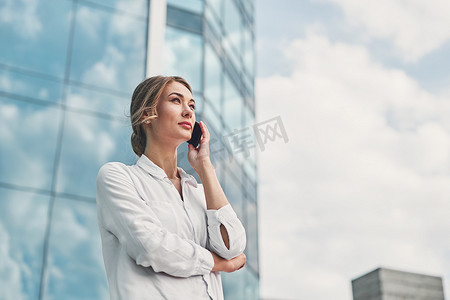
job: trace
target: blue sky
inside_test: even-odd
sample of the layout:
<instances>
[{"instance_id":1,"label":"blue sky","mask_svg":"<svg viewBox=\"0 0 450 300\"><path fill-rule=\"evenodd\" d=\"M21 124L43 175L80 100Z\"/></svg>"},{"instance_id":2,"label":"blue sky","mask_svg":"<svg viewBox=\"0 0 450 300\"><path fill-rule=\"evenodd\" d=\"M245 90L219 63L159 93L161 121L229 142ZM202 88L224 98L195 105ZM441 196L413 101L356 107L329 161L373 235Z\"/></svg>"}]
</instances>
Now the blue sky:
<instances>
[{"instance_id":1,"label":"blue sky","mask_svg":"<svg viewBox=\"0 0 450 300\"><path fill-rule=\"evenodd\" d=\"M450 222L445 212L449 210L450 150L450 70L450 26L448 18L450 7L446 1L400 0L367 1L347 0L276 1L256 0L257 73L257 120L264 120L280 114L289 137L289 143L278 141L259 154L259 187L261 293L262 299L351 299L351 280L380 266L444 277L445 293L450 293L448 281L450 274Z\"/></svg>"}]
</instances>

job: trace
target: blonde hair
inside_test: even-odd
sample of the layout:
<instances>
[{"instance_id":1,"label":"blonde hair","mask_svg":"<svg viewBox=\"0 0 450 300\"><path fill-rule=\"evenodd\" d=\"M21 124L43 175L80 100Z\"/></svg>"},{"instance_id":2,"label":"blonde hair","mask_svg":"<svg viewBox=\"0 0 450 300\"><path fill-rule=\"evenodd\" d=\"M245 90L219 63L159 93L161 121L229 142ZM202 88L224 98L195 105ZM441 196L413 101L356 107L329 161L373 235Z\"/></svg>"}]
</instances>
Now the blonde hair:
<instances>
[{"instance_id":1,"label":"blonde hair","mask_svg":"<svg viewBox=\"0 0 450 300\"><path fill-rule=\"evenodd\" d=\"M139 156L143 154L145 150L147 140L145 132L142 125L145 121L155 119L158 117L156 107L164 89L170 82L178 82L184 85L192 94L192 89L184 78L177 76L159 76L161 75L152 77L146 79L137 86L134 91L132 96L130 108L130 116L133 132L131 136L131 144L134 152ZM150 111L148 118L141 119L146 111Z\"/></svg>"}]
</instances>

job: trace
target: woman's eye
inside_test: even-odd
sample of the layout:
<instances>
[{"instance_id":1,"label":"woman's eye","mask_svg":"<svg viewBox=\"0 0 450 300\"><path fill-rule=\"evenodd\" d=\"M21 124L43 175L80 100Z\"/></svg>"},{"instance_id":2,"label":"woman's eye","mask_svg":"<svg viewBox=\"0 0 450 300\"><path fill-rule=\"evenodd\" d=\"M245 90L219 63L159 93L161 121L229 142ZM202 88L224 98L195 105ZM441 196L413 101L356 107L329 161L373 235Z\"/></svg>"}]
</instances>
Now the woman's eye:
<instances>
[{"instance_id":1,"label":"woman's eye","mask_svg":"<svg viewBox=\"0 0 450 300\"><path fill-rule=\"evenodd\" d=\"M180 99L176 98L175 98L173 99L172 100L172 101L176 101L180 102Z\"/></svg>"},{"instance_id":2,"label":"woman's eye","mask_svg":"<svg viewBox=\"0 0 450 300\"><path fill-rule=\"evenodd\" d=\"M195 105L190 105L191 108L195 110Z\"/></svg>"}]
</instances>

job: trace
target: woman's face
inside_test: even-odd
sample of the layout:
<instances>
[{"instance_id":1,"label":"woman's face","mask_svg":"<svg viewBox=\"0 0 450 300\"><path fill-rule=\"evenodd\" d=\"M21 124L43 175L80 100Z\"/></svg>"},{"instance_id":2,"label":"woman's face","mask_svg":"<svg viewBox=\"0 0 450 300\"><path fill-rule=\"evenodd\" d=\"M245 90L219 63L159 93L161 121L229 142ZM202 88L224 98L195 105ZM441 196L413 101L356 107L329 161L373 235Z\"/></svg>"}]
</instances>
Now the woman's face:
<instances>
[{"instance_id":1,"label":"woman's face","mask_svg":"<svg viewBox=\"0 0 450 300\"><path fill-rule=\"evenodd\" d=\"M176 143L177 146L183 142L188 141L191 137L195 121L195 102L191 93L183 84L174 81L167 85L163 91L156 108L159 117L151 121L151 127L154 135L159 139L165 142Z\"/></svg>"}]
</instances>

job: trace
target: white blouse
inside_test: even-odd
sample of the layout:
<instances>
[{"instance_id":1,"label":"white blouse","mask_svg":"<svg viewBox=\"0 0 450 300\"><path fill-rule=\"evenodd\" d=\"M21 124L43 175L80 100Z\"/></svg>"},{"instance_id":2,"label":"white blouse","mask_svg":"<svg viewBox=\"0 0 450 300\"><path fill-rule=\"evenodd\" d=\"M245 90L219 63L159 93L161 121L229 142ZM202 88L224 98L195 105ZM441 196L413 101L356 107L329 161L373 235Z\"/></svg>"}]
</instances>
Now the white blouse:
<instances>
[{"instance_id":1,"label":"white blouse","mask_svg":"<svg viewBox=\"0 0 450 300\"><path fill-rule=\"evenodd\" d=\"M230 204L216 210L207 210L203 185L198 183L194 177L178 167L181 183L183 199L163 170L143 154L134 165L129 166L118 162L107 163L100 168L97 178L97 205L98 221L102 242L103 257L107 276L111 300L122 299L223 299L222 285L220 272L212 272L214 261L209 249L227 260L237 256L243 252L246 244L245 230ZM220 231L220 224L225 226L229 237L230 249L225 246Z\"/></svg>"}]
</instances>

